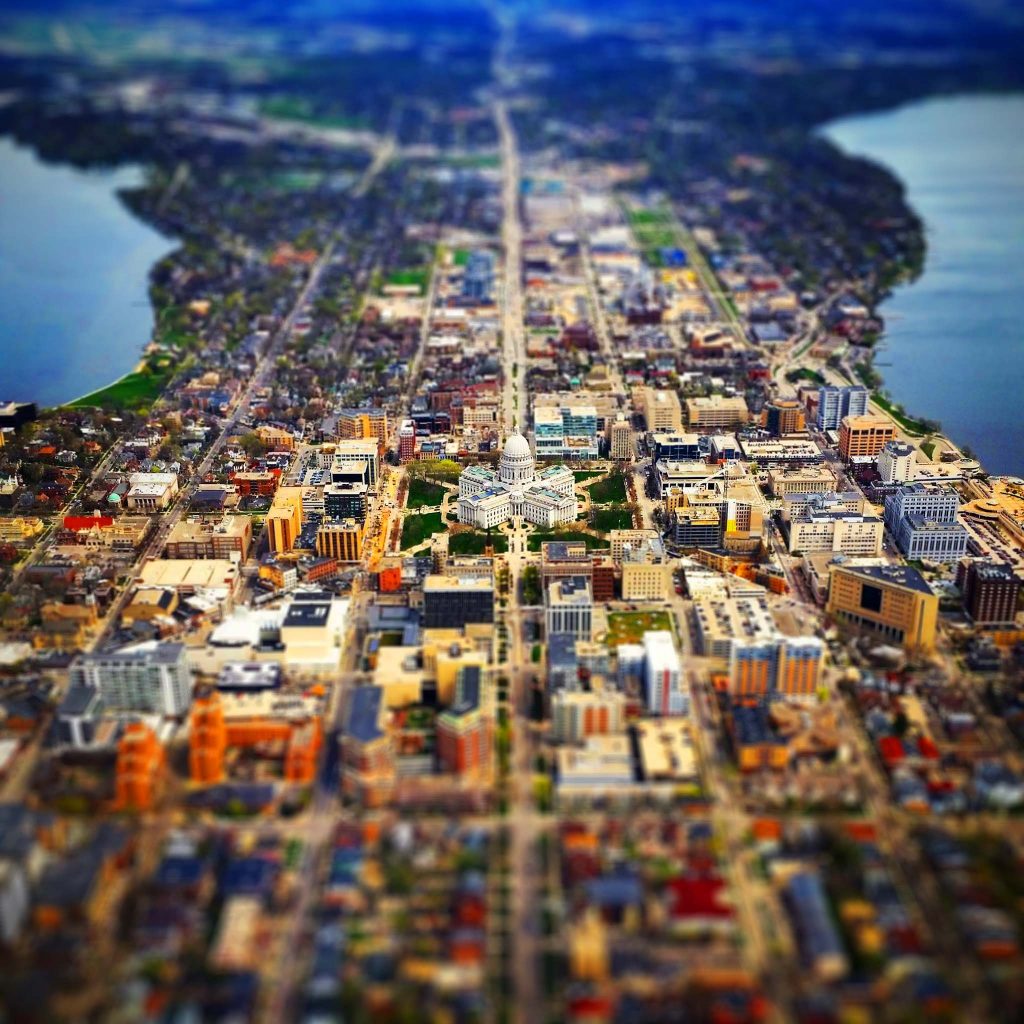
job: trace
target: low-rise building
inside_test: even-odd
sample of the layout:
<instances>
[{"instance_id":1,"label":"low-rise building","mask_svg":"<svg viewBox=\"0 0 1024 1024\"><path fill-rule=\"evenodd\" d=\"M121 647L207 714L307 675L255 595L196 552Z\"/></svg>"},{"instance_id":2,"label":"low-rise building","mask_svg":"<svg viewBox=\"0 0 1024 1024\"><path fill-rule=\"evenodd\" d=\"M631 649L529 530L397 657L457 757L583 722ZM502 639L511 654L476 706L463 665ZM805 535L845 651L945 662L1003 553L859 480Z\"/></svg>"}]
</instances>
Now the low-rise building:
<instances>
[{"instance_id":1,"label":"low-rise building","mask_svg":"<svg viewBox=\"0 0 1024 1024\"><path fill-rule=\"evenodd\" d=\"M178 522L171 530L164 548L165 557L175 559L215 559L244 561L248 554L252 538L251 517L244 515L225 515L221 516L191 516Z\"/></svg>"}]
</instances>

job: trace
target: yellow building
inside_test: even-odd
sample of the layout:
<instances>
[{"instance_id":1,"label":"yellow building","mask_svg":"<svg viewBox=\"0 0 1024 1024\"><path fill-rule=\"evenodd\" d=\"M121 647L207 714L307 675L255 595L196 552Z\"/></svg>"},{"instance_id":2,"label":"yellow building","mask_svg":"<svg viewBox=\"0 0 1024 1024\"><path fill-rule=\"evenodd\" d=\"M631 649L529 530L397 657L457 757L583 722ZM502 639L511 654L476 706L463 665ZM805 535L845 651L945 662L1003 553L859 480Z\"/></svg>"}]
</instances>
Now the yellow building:
<instances>
[{"instance_id":1,"label":"yellow building","mask_svg":"<svg viewBox=\"0 0 1024 1024\"><path fill-rule=\"evenodd\" d=\"M746 424L749 419L749 411L745 400L742 396L728 397L720 395L688 398L686 403L688 424L691 428L699 429L714 428L723 428Z\"/></svg>"},{"instance_id":2,"label":"yellow building","mask_svg":"<svg viewBox=\"0 0 1024 1024\"><path fill-rule=\"evenodd\" d=\"M282 487L276 492L272 506L267 515L265 524L271 550L275 553L281 553L291 551L301 531L302 521L302 489L298 487Z\"/></svg>"},{"instance_id":3,"label":"yellow building","mask_svg":"<svg viewBox=\"0 0 1024 1024\"><path fill-rule=\"evenodd\" d=\"M0 542L17 544L26 542L42 532L45 524L42 519L35 517L19 517L6 517L0 518Z\"/></svg>"},{"instance_id":4,"label":"yellow building","mask_svg":"<svg viewBox=\"0 0 1024 1024\"><path fill-rule=\"evenodd\" d=\"M255 432L261 441L269 448L274 449L293 450L295 446L295 437L291 432L269 425L259 425Z\"/></svg>"},{"instance_id":5,"label":"yellow building","mask_svg":"<svg viewBox=\"0 0 1024 1024\"><path fill-rule=\"evenodd\" d=\"M908 566L852 566L836 565L832 569L827 611L830 615L854 626L874 632L887 641L901 644L911 651L929 652L934 649L939 600L919 572Z\"/></svg>"},{"instance_id":6,"label":"yellow building","mask_svg":"<svg viewBox=\"0 0 1024 1024\"><path fill-rule=\"evenodd\" d=\"M660 601L668 598L672 588L670 565L659 562L651 562L627 559L622 562L621 592L623 600Z\"/></svg>"},{"instance_id":7,"label":"yellow building","mask_svg":"<svg viewBox=\"0 0 1024 1024\"><path fill-rule=\"evenodd\" d=\"M338 521L326 522L318 528L316 540L316 550L320 556L333 558L340 562L358 562L362 557L366 526L352 518Z\"/></svg>"},{"instance_id":8,"label":"yellow building","mask_svg":"<svg viewBox=\"0 0 1024 1024\"><path fill-rule=\"evenodd\" d=\"M677 433L682 431L682 414L680 401L677 392L670 390L648 388L644 389L641 404L641 410L644 415L648 432L656 433L661 432Z\"/></svg>"}]
</instances>

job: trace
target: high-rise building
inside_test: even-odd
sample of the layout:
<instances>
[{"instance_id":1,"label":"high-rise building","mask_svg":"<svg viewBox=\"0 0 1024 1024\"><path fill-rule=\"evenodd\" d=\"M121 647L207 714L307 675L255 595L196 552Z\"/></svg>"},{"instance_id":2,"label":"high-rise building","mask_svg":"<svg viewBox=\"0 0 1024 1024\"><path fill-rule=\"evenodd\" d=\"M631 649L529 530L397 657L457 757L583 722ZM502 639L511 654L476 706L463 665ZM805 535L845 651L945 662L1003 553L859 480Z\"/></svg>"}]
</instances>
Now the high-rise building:
<instances>
[{"instance_id":1,"label":"high-rise building","mask_svg":"<svg viewBox=\"0 0 1024 1024\"><path fill-rule=\"evenodd\" d=\"M467 666L459 671L455 699L452 705L438 716L436 726L438 762L443 771L464 776L478 775L489 767L493 745L493 718L486 712L483 692L484 682L479 666Z\"/></svg>"},{"instance_id":2,"label":"high-rise building","mask_svg":"<svg viewBox=\"0 0 1024 1024\"><path fill-rule=\"evenodd\" d=\"M358 562L362 557L365 534L365 524L353 519L328 521L321 524L316 533L316 553L322 557L332 558L339 562Z\"/></svg>"},{"instance_id":3,"label":"high-rise building","mask_svg":"<svg viewBox=\"0 0 1024 1024\"><path fill-rule=\"evenodd\" d=\"M874 460L879 454L887 443L895 439L896 435L895 425L885 417L864 415L862 416L847 416L842 419L839 426L839 451L844 460L848 462L856 460Z\"/></svg>"},{"instance_id":4,"label":"high-rise building","mask_svg":"<svg viewBox=\"0 0 1024 1024\"><path fill-rule=\"evenodd\" d=\"M386 409L375 407L366 407L362 408L348 408L340 410L337 417L337 436L342 439L359 439L376 438L381 445L387 444L388 435L388 417Z\"/></svg>"},{"instance_id":5,"label":"high-rise building","mask_svg":"<svg viewBox=\"0 0 1024 1024\"><path fill-rule=\"evenodd\" d=\"M70 667L70 686L80 684L98 690L106 708L113 711L131 711L179 717L188 710L192 698L193 678L184 643L162 643L112 652L83 654Z\"/></svg>"},{"instance_id":6,"label":"high-rise building","mask_svg":"<svg viewBox=\"0 0 1024 1024\"><path fill-rule=\"evenodd\" d=\"M674 390L664 389L656 389L648 387L644 389L640 406L645 418L647 431L651 433L664 432L677 433L682 430L682 411L678 394Z\"/></svg>"},{"instance_id":7,"label":"high-rise building","mask_svg":"<svg viewBox=\"0 0 1024 1024\"><path fill-rule=\"evenodd\" d=\"M354 519L361 522L367 518L368 488L364 483L358 482L326 484L323 491L324 513L328 519Z\"/></svg>"},{"instance_id":8,"label":"high-rise building","mask_svg":"<svg viewBox=\"0 0 1024 1024\"><path fill-rule=\"evenodd\" d=\"M657 630L645 633L643 637L644 661L644 677L648 713L656 715L678 715L687 713L689 706L688 696L683 688L681 663L671 631Z\"/></svg>"},{"instance_id":9,"label":"high-rise building","mask_svg":"<svg viewBox=\"0 0 1024 1024\"><path fill-rule=\"evenodd\" d=\"M866 387L859 385L844 386L824 385L819 389L818 398L817 425L820 430L832 430L838 429L844 417L859 417L867 414L869 405L869 392Z\"/></svg>"},{"instance_id":10,"label":"high-rise building","mask_svg":"<svg viewBox=\"0 0 1024 1024\"><path fill-rule=\"evenodd\" d=\"M618 691L595 692L562 689L553 693L551 700L552 735L560 742L578 743L592 735L620 733L624 726L626 697Z\"/></svg>"},{"instance_id":11,"label":"high-rise building","mask_svg":"<svg viewBox=\"0 0 1024 1024\"><path fill-rule=\"evenodd\" d=\"M1015 621L1022 581L1014 572L1010 565L981 559L963 559L958 566L957 583L963 595L965 609L975 623L1011 623Z\"/></svg>"},{"instance_id":12,"label":"high-rise building","mask_svg":"<svg viewBox=\"0 0 1024 1024\"><path fill-rule=\"evenodd\" d=\"M746 424L749 419L749 412L745 399L741 396L730 397L719 395L687 398L686 404L688 425L692 428L700 430L715 428L725 428Z\"/></svg>"},{"instance_id":13,"label":"high-rise building","mask_svg":"<svg viewBox=\"0 0 1024 1024\"><path fill-rule=\"evenodd\" d=\"M302 487L282 487L276 492L273 503L265 518L265 528L269 541L270 550L277 554L288 552L292 550L301 532L302 522Z\"/></svg>"},{"instance_id":14,"label":"high-rise building","mask_svg":"<svg viewBox=\"0 0 1024 1024\"><path fill-rule=\"evenodd\" d=\"M596 459L599 454L597 418L596 406L590 405L564 405L560 407L541 406L534 409L535 444L537 458L556 458L566 460L579 460Z\"/></svg>"},{"instance_id":15,"label":"high-rise building","mask_svg":"<svg viewBox=\"0 0 1024 1024\"><path fill-rule=\"evenodd\" d=\"M966 553L968 536L966 529L958 520L959 496L951 486L916 483L903 486L885 499L885 523L900 550L908 559L950 562L959 559Z\"/></svg>"},{"instance_id":16,"label":"high-rise building","mask_svg":"<svg viewBox=\"0 0 1024 1024\"><path fill-rule=\"evenodd\" d=\"M398 454L400 463L405 464L414 460L416 451L416 430L412 419L406 419L401 425L398 432Z\"/></svg>"},{"instance_id":17,"label":"high-rise building","mask_svg":"<svg viewBox=\"0 0 1024 1024\"><path fill-rule=\"evenodd\" d=\"M762 411L762 423L767 431L776 436L784 436L803 432L806 427L803 405L795 400L777 400L767 404Z\"/></svg>"},{"instance_id":18,"label":"high-rise building","mask_svg":"<svg viewBox=\"0 0 1024 1024\"><path fill-rule=\"evenodd\" d=\"M634 455L633 432L630 422L624 418L620 418L611 423L609 428L610 458L617 461L625 461L631 459Z\"/></svg>"},{"instance_id":19,"label":"high-rise building","mask_svg":"<svg viewBox=\"0 0 1024 1024\"><path fill-rule=\"evenodd\" d=\"M583 577L570 577L554 580L548 587L546 593L545 624L547 637L560 633L573 635L578 639L591 640L593 632L593 599L590 581Z\"/></svg>"},{"instance_id":20,"label":"high-rise building","mask_svg":"<svg viewBox=\"0 0 1024 1024\"><path fill-rule=\"evenodd\" d=\"M492 623L494 619L494 585L492 576L461 576L453 574L439 575L426 576L423 585L423 619L425 628L462 628L468 623Z\"/></svg>"},{"instance_id":21,"label":"high-rise building","mask_svg":"<svg viewBox=\"0 0 1024 1024\"><path fill-rule=\"evenodd\" d=\"M804 506L803 511L791 518L789 524L789 551L808 553L829 551L844 555L878 555L882 549L884 525L880 518L856 513L823 511L812 506Z\"/></svg>"},{"instance_id":22,"label":"high-rise building","mask_svg":"<svg viewBox=\"0 0 1024 1024\"><path fill-rule=\"evenodd\" d=\"M877 461L877 468L883 485L888 485L907 482L911 479L916 460L916 449L908 443L897 441L891 441L886 443L879 454Z\"/></svg>"}]
</instances>

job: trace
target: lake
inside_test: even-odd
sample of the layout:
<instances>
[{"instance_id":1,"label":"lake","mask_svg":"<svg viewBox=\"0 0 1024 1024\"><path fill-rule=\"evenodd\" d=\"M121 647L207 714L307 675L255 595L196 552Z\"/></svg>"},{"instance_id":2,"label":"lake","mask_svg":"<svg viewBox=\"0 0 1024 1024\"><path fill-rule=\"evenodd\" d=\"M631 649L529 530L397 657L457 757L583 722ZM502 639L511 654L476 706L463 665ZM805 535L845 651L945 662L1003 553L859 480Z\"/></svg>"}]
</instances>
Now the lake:
<instances>
[{"instance_id":1,"label":"lake","mask_svg":"<svg viewBox=\"0 0 1024 1024\"><path fill-rule=\"evenodd\" d=\"M142 171L134 166L111 171L82 171L69 166L44 163L30 150L4 137L0 142L0 398L37 402L42 406L60 404L99 388L133 369L152 333L153 318L148 296L148 273L153 264L174 248L176 244L136 218L120 200L116 190L141 183Z\"/></svg>"},{"instance_id":2,"label":"lake","mask_svg":"<svg viewBox=\"0 0 1024 1024\"><path fill-rule=\"evenodd\" d=\"M875 360L890 394L911 413L940 420L944 429L957 443L968 445L991 473L1024 475L1024 113L1024 95L937 98L881 113L843 119L824 126L821 132L847 152L865 156L891 169L905 184L909 201L926 224L927 250L924 274L912 284L899 287L880 309L886 321L885 340Z\"/></svg>"}]
</instances>

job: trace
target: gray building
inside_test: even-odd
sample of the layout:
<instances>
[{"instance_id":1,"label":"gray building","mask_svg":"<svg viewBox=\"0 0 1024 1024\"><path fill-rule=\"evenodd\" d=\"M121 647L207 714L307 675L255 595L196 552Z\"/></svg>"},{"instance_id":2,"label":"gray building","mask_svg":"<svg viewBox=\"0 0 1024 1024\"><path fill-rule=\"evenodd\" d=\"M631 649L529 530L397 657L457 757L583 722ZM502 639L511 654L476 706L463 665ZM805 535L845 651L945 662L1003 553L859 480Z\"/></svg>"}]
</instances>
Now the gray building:
<instances>
[{"instance_id":1,"label":"gray building","mask_svg":"<svg viewBox=\"0 0 1024 1024\"><path fill-rule=\"evenodd\" d=\"M966 553L968 533L956 516L961 502L954 488L943 485L917 483L904 486L886 497L884 518L886 525L902 554L907 558L946 562L958 560Z\"/></svg>"},{"instance_id":2,"label":"gray building","mask_svg":"<svg viewBox=\"0 0 1024 1024\"><path fill-rule=\"evenodd\" d=\"M134 649L82 655L70 668L71 687L78 685L89 687L99 692L107 708L113 711L132 711L180 717L188 711L192 697L193 679L184 644L178 643L162 643Z\"/></svg>"},{"instance_id":3,"label":"gray building","mask_svg":"<svg viewBox=\"0 0 1024 1024\"><path fill-rule=\"evenodd\" d=\"M842 386L824 385L819 390L818 400L817 425L820 430L837 430L844 417L865 415L868 413L869 393L866 387L859 385Z\"/></svg>"}]
</instances>

